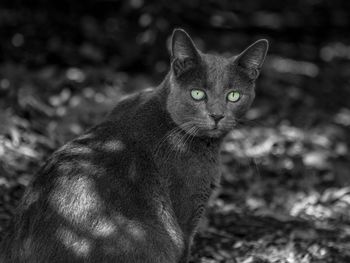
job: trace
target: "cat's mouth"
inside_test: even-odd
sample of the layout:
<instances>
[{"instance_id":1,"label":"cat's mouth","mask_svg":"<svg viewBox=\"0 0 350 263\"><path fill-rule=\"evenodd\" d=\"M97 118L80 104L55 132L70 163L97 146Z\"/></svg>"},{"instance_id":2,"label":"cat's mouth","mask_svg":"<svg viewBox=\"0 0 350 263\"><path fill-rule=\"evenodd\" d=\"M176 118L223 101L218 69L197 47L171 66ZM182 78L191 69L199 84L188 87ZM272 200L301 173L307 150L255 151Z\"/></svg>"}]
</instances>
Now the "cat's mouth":
<instances>
[{"instance_id":1,"label":"cat's mouth","mask_svg":"<svg viewBox=\"0 0 350 263\"><path fill-rule=\"evenodd\" d=\"M223 137L234 127L230 127L230 128L226 125L218 123L213 123L210 125L202 130L203 135L209 137L216 138Z\"/></svg>"},{"instance_id":2,"label":"cat's mouth","mask_svg":"<svg viewBox=\"0 0 350 263\"><path fill-rule=\"evenodd\" d=\"M223 134L224 133L222 129L220 129L216 124L214 127L205 131L206 135L210 137L215 137L213 138L221 137Z\"/></svg>"}]
</instances>

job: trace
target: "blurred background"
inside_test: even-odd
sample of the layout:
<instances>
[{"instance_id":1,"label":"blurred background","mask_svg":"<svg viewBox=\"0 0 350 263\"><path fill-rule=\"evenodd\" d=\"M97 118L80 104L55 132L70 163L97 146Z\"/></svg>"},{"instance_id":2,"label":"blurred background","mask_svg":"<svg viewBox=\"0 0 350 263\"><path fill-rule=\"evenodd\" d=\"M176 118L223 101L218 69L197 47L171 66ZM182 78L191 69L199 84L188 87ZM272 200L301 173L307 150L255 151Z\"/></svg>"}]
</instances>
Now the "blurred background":
<instances>
[{"instance_id":1,"label":"blurred background","mask_svg":"<svg viewBox=\"0 0 350 263\"><path fill-rule=\"evenodd\" d=\"M192 262L240 262L244 263L263 262L302 262L350 262L350 28L350 2L345 0L287 0L201 1L197 0L157 1L133 0L123 1L111 0L57 1L35 0L1 0L0 5L0 239L13 214L17 203L31 179L50 153L91 126L98 123L121 97L131 92L157 85L169 69L168 41L174 27L182 27L190 33L198 47L204 51L232 55L240 52L258 38L267 38L270 42L270 50L257 85L257 97L243 124L229 135L222 148L223 170L222 187L210 205L206 223L197 236L192 255Z\"/></svg>"}]
</instances>

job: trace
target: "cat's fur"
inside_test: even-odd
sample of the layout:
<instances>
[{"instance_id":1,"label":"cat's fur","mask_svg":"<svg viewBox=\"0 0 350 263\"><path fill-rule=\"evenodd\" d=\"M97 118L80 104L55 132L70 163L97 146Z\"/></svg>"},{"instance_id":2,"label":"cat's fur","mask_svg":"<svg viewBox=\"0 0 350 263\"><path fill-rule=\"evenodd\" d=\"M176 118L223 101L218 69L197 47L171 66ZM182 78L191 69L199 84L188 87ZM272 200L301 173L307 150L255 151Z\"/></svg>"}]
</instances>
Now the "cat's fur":
<instances>
[{"instance_id":1,"label":"cat's fur","mask_svg":"<svg viewBox=\"0 0 350 263\"><path fill-rule=\"evenodd\" d=\"M170 71L158 88L133 95L119 103L106 120L55 152L40 171L23 198L9 234L3 241L1 263L78 263L82 262L161 263L187 262L190 247L195 231L208 199L219 180L219 147L223 137L235 126L237 120L249 107L254 97L254 83L266 55L267 40L259 40L239 55L229 58L201 53L184 30L175 30L172 39L172 63ZM190 95L191 89L204 89L208 95L206 101L194 101ZM237 103L228 102L225 97L230 90L239 91L243 96ZM216 126L211 114L224 116Z\"/></svg>"}]
</instances>

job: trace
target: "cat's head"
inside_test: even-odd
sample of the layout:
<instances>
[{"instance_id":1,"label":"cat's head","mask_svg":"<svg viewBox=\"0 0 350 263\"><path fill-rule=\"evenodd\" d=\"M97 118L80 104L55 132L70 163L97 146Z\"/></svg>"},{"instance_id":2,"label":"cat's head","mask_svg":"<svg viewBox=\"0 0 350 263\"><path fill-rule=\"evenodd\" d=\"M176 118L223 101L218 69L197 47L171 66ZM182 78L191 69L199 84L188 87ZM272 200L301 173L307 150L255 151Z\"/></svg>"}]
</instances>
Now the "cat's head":
<instances>
[{"instance_id":1,"label":"cat's head","mask_svg":"<svg viewBox=\"0 0 350 263\"><path fill-rule=\"evenodd\" d=\"M175 123L184 130L189 133L200 136L213 137L220 137L225 135L229 131L234 128L238 120L249 108L255 96L255 82L258 76L266 55L268 47L268 41L263 39L255 42L238 55L227 58L217 55L205 54L198 50L189 36L184 30L177 29L173 31L171 48L172 60L170 74L170 90L167 101L167 109Z\"/></svg>"}]
</instances>

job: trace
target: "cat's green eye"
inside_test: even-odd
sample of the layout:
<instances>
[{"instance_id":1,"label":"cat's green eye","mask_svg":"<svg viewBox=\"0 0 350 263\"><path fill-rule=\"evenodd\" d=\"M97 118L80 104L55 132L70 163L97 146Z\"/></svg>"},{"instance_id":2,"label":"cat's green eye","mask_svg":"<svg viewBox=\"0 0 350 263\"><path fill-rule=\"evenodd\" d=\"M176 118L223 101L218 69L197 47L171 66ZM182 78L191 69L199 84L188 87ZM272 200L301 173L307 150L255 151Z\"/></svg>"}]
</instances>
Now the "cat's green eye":
<instances>
[{"instance_id":1,"label":"cat's green eye","mask_svg":"<svg viewBox=\"0 0 350 263\"><path fill-rule=\"evenodd\" d=\"M195 89L191 90L191 96L193 99L198 101L203 100L206 98L206 94L205 92L201 90L200 90Z\"/></svg>"},{"instance_id":2,"label":"cat's green eye","mask_svg":"<svg viewBox=\"0 0 350 263\"><path fill-rule=\"evenodd\" d=\"M231 91L233 92L228 93L227 97L228 101L233 102L237 102L240 98L241 97L240 93L236 91Z\"/></svg>"}]
</instances>

